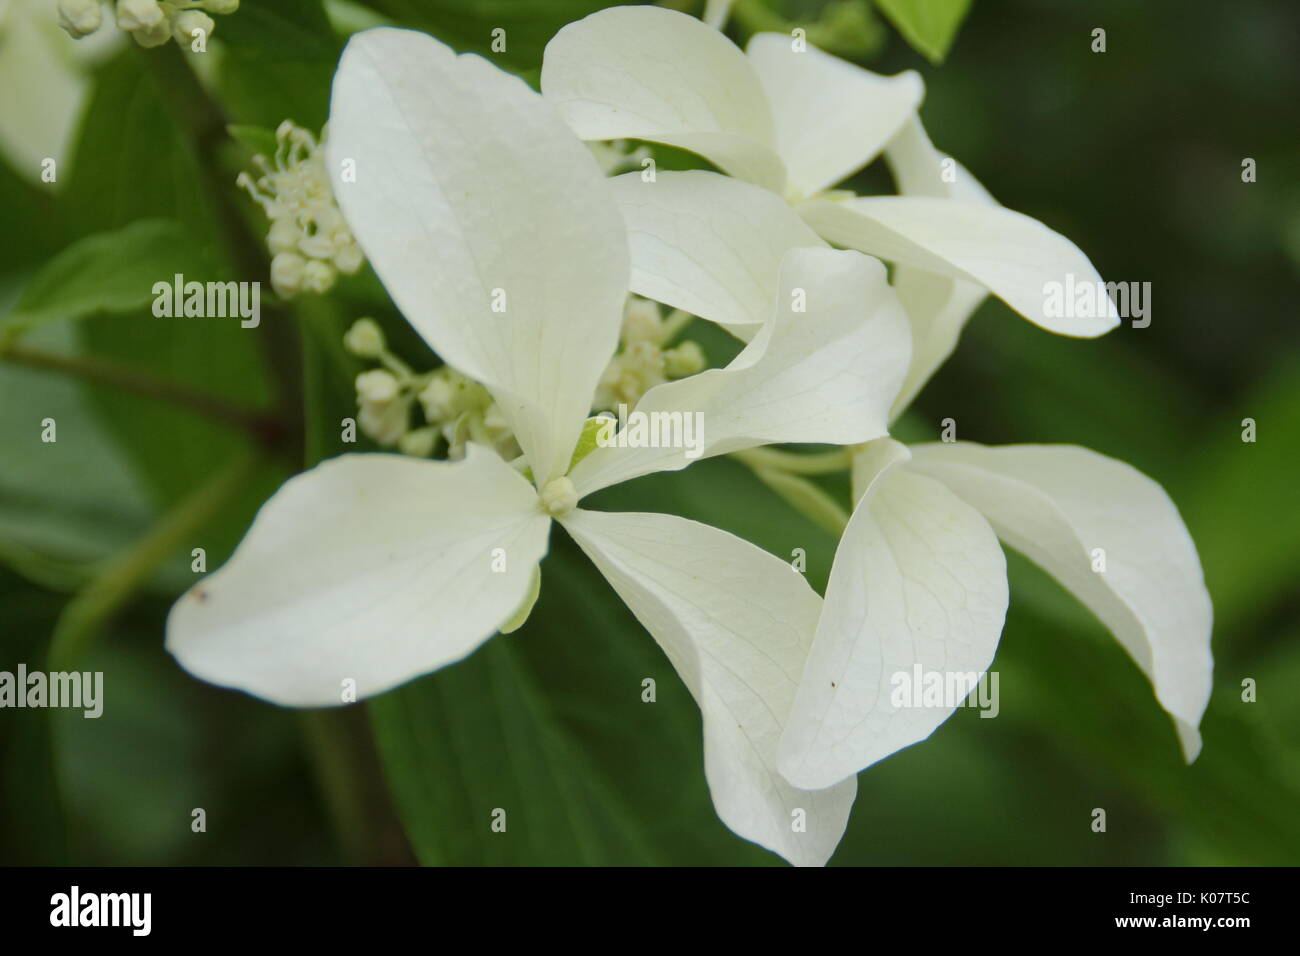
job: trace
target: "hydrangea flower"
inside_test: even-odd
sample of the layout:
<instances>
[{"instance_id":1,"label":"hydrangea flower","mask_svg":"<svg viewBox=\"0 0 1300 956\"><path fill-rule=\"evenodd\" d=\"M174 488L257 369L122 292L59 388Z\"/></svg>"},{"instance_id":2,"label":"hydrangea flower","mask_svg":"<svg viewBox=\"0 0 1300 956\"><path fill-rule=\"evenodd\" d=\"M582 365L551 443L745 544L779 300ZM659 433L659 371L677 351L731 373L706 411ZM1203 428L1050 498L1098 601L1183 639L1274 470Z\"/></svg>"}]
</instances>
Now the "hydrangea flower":
<instances>
[{"instance_id":1,"label":"hydrangea flower","mask_svg":"<svg viewBox=\"0 0 1300 956\"><path fill-rule=\"evenodd\" d=\"M888 77L866 71L784 34L758 33L743 53L717 30L688 15L652 6L623 6L601 10L560 30L546 47L541 89L580 136L593 141L632 139L656 142L695 152L729 175L764 187L789 201L818 236L896 263L895 285L913 323L914 363L898 401L901 409L951 352L966 320L989 291L1036 324L1059 334L1092 337L1114 328L1119 319L1109 300L1099 304L1098 317L1060 317L1045 305L1044 285L1050 282L1100 283L1096 269L1074 243L1033 219L1000 206L967 171L935 150L916 116L925 88L914 71ZM902 196L861 197L831 188L884 152ZM660 182L686 174L658 171Z\"/></svg>"},{"instance_id":2,"label":"hydrangea flower","mask_svg":"<svg viewBox=\"0 0 1300 956\"><path fill-rule=\"evenodd\" d=\"M892 679L920 665L925 672L985 673L993 659L1007 609L1007 577L998 538L1042 566L1106 624L1153 684L1158 701L1171 716L1188 761L1201 749L1198 726L1210 694L1212 610L1194 545L1173 503L1157 484L1130 466L1083 448L1065 445L986 446L965 442L923 444L910 449L887 436L865 444L854 452L855 509L838 545L812 649L780 746L780 767L791 784L812 789L828 786L925 737L955 711L953 706L896 708L891 701ZM750 336L755 305L776 292L773 269L785 256L825 245L783 200L756 185L695 171L644 182L634 173L610 180L630 229L634 287ZM907 404L890 395L895 411Z\"/></svg>"},{"instance_id":3,"label":"hydrangea flower","mask_svg":"<svg viewBox=\"0 0 1300 956\"><path fill-rule=\"evenodd\" d=\"M627 227L597 162L540 95L478 56L461 56L424 34L385 28L359 33L348 43L334 81L326 162L346 222L402 314L448 364L486 386L518 441L531 481L496 454L471 442L460 461L432 461L385 453L341 455L291 479L265 504L230 561L180 598L168 617L167 648L196 676L289 706L329 706L373 694L457 661L528 613L553 521L573 537L665 651L703 711L706 773L718 814L732 830L800 864L823 864L842 835L857 784L852 778L812 793L792 787L776 769L776 750L816 626L821 600L787 563L730 534L673 515L593 512L576 506L588 493L637 475L683 468L693 459L683 447L601 447L575 456L599 382L619 341L629 276ZM703 413L706 457L770 442L858 443L885 436L887 412L909 362L909 326L880 262L855 252L796 248L777 263L761 329L729 366L654 386L638 402L638 411ZM354 183L338 176L345 164L356 172Z\"/></svg>"}]
</instances>

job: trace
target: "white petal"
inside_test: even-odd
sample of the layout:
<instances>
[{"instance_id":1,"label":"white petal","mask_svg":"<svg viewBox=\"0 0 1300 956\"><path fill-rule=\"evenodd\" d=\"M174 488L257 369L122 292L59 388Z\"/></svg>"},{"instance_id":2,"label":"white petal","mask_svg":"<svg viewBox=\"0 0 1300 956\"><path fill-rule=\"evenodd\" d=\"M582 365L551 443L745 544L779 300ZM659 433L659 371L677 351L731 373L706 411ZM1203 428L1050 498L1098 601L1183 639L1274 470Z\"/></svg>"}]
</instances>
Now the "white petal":
<instances>
[{"instance_id":1,"label":"white petal","mask_svg":"<svg viewBox=\"0 0 1300 956\"><path fill-rule=\"evenodd\" d=\"M723 34L687 14L651 6L619 6L600 11L561 29L546 46L541 81L543 92L579 136L588 140L639 139L658 142L695 152L731 175L780 191L786 174L773 148L771 115L763 90L747 58Z\"/></svg>"},{"instance_id":2,"label":"white petal","mask_svg":"<svg viewBox=\"0 0 1300 956\"><path fill-rule=\"evenodd\" d=\"M645 182L637 171L610 180L628 228L632 263L631 291L725 326L747 342L769 317L776 293L781 259L790 248L826 245L782 198L759 187L708 171L660 172L654 182Z\"/></svg>"},{"instance_id":3,"label":"white petal","mask_svg":"<svg viewBox=\"0 0 1300 956\"><path fill-rule=\"evenodd\" d=\"M1110 299L1102 295L1097 317L1053 315L1050 301L1048 283L1081 285L1102 282L1093 265L1075 244L1028 216L988 203L919 197L876 197L837 201L813 200L798 207L808 224L828 241L876 255L884 259L981 284L1035 324L1058 334L1093 338L1118 325L1118 316Z\"/></svg>"},{"instance_id":4,"label":"white petal","mask_svg":"<svg viewBox=\"0 0 1300 956\"><path fill-rule=\"evenodd\" d=\"M841 839L856 791L855 779L816 793L791 787L775 769L775 750L787 711L793 701L821 601L792 566L728 533L675 516L654 514L612 514L577 510L562 522L666 654L701 708L704 725L706 775L718 815L734 832L775 852L797 865L823 865ZM804 833L795 828L800 809L807 821Z\"/></svg>"},{"instance_id":5,"label":"white petal","mask_svg":"<svg viewBox=\"0 0 1300 956\"><path fill-rule=\"evenodd\" d=\"M769 443L821 443L845 445L868 441L887 434L887 415L908 364L910 346L907 322L880 262L854 252L812 248L790 250L781 265L778 297L772 319L725 369L714 369L649 390L634 411L665 414L681 413L683 422L696 421L703 426L695 447L598 447L579 463L571 477L580 495L641 475L686 467L692 460ZM805 294L806 313L791 312L796 291Z\"/></svg>"},{"instance_id":6,"label":"white petal","mask_svg":"<svg viewBox=\"0 0 1300 956\"><path fill-rule=\"evenodd\" d=\"M987 295L983 286L908 265L898 265L894 270L893 283L912 325L913 349L912 363L893 410L892 417L900 415L938 368L952 354L965 324ZM885 153L901 195L956 199L991 204L997 202L961 164L935 150L918 117L913 117L903 125L887 146Z\"/></svg>"},{"instance_id":7,"label":"white petal","mask_svg":"<svg viewBox=\"0 0 1300 956\"><path fill-rule=\"evenodd\" d=\"M527 595L536 564L546 552L549 523L530 484L494 454L471 444L462 462L435 462L388 454L348 455L329 460L287 482L263 507L231 559L176 601L167 620L167 647L187 670L208 682L240 689L289 707L343 704L344 680L354 680L357 698L372 695L458 660L472 652L515 612Z\"/></svg>"},{"instance_id":8,"label":"white petal","mask_svg":"<svg viewBox=\"0 0 1300 956\"><path fill-rule=\"evenodd\" d=\"M770 102L777 150L786 167L791 186L806 198L843 180L875 158L904 123L914 114L924 96L924 85L918 73L909 71L890 77L870 72L810 46L795 52L790 35L762 32L751 37L746 50Z\"/></svg>"},{"instance_id":9,"label":"white petal","mask_svg":"<svg viewBox=\"0 0 1300 956\"><path fill-rule=\"evenodd\" d=\"M1212 672L1211 650L1212 608L1193 541L1171 500L1159 485L1127 464L1076 446L1027 445L988 447L972 443L939 443L915 447L914 466L946 482L953 491L983 512L1003 540L1047 570L1104 622L1153 683L1157 700L1174 719L1187 760L1193 760L1200 750L1199 723L1209 698ZM1094 550L1104 549L1105 572L1093 572Z\"/></svg>"},{"instance_id":10,"label":"white petal","mask_svg":"<svg viewBox=\"0 0 1300 956\"><path fill-rule=\"evenodd\" d=\"M972 314L985 299L987 293L981 286L913 267L901 265L895 268L893 285L910 323L912 339L912 359L905 379L890 413L891 422L902 414L934 373L954 351L962 330Z\"/></svg>"},{"instance_id":11,"label":"white petal","mask_svg":"<svg viewBox=\"0 0 1300 956\"><path fill-rule=\"evenodd\" d=\"M596 161L539 95L477 55L460 56L424 33L383 28L355 35L346 48L333 86L328 153L334 188L346 218L383 283L404 315L451 366L489 386L511 423L536 477L543 482L566 467L598 381L616 345L628 275L625 229Z\"/></svg>"},{"instance_id":12,"label":"white petal","mask_svg":"<svg viewBox=\"0 0 1300 956\"><path fill-rule=\"evenodd\" d=\"M919 699L903 693L902 674L913 686L918 665L923 681L937 673L945 683L963 679L966 692L991 664L1007 609L1007 582L1004 555L986 519L937 481L910 470L904 447L888 439L868 446L875 474L859 502L837 549L817 633L779 752L779 767L792 784L824 788L929 735L954 712L957 696L938 706L916 706Z\"/></svg>"},{"instance_id":13,"label":"white petal","mask_svg":"<svg viewBox=\"0 0 1300 956\"><path fill-rule=\"evenodd\" d=\"M899 195L933 197L996 204L996 201L968 170L954 159L943 154L934 147L919 118L913 115L901 125L886 147L885 156L897 184Z\"/></svg>"}]
</instances>

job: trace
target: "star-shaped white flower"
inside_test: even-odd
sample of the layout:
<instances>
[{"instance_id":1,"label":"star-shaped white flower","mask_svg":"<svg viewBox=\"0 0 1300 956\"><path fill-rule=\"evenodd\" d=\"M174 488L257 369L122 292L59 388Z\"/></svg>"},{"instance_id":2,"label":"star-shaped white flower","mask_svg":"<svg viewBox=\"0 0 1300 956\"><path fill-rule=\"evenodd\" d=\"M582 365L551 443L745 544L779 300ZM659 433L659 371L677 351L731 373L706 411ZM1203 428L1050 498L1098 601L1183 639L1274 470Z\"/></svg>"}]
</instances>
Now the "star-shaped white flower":
<instances>
[{"instance_id":1,"label":"star-shaped white flower","mask_svg":"<svg viewBox=\"0 0 1300 956\"><path fill-rule=\"evenodd\" d=\"M983 674L993 659L1007 608L1007 576L999 539L1041 565L1102 620L1152 681L1158 701L1172 717L1188 761L1201 749L1198 727L1210 693L1212 610L1193 542L1172 502L1159 486L1130 466L1082 448L1050 445L987 447L971 443L933 443L909 449L890 437L871 441L854 455L856 507L837 549L814 644L780 746L780 766L790 783L812 789L829 786L929 734L955 711L952 706L896 708L890 700L894 677L920 666L925 673ZM825 245L781 198L757 186L702 171L644 182L634 173L610 180L630 227L633 285L746 335L745 320L775 292L775 268L788 254ZM890 396L895 411L907 403Z\"/></svg>"},{"instance_id":2,"label":"star-shaped white flower","mask_svg":"<svg viewBox=\"0 0 1300 956\"><path fill-rule=\"evenodd\" d=\"M852 779L813 793L793 787L776 770L776 749L812 640L822 601L789 565L728 533L670 515L599 513L575 507L585 494L637 475L686 467L695 449L600 447L569 467L599 379L615 349L628 289L628 236L620 211L594 159L544 99L479 56L460 56L423 33L380 28L353 36L343 55L333 88L327 156L339 208L401 313L448 364L486 386L511 425L535 483L487 449L471 445L463 461L438 462L385 454L344 455L291 479L265 504L232 559L176 602L168 621L167 647L196 676L290 706L337 706L347 686L366 697L461 659L526 608L553 520L571 534L666 652L704 712L706 775L720 816L731 829L799 864L823 864L841 837L856 788ZM761 311L769 319L730 365L652 388L636 410L703 413L705 457L770 442L857 443L880 437L909 358L909 326L880 262L852 251L795 248L776 263ZM806 815L806 831L791 824L797 810Z\"/></svg>"},{"instance_id":3,"label":"star-shaped white flower","mask_svg":"<svg viewBox=\"0 0 1300 956\"><path fill-rule=\"evenodd\" d=\"M1116 326L1119 317L1107 298L1095 318L1054 315L1045 298L1046 283L1100 283L1096 270L1075 244L1034 219L998 205L969 173L934 150L915 113L925 92L919 75L910 71L891 77L876 75L781 34L756 33L744 54L720 32L688 15L652 6L623 6L599 11L560 30L545 49L542 90L578 134L587 140L641 139L697 152L730 175L759 185L788 199L820 238L897 263L895 285L913 323L913 364L895 410L901 409L952 351L964 323L988 290L1036 324L1056 333L1089 338ZM884 152L893 170L901 196L857 197L825 192ZM641 287L634 273L634 291L676 305L662 287ZM660 181L684 175L660 170Z\"/></svg>"}]
</instances>

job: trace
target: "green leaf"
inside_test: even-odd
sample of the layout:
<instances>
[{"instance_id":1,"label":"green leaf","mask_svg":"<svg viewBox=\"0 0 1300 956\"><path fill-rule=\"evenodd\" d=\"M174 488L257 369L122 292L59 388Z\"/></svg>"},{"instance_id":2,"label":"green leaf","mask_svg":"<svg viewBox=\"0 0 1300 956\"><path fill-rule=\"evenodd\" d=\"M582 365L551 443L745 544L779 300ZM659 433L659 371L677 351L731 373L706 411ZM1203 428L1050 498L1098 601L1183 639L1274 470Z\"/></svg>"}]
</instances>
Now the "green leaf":
<instances>
[{"instance_id":1,"label":"green leaf","mask_svg":"<svg viewBox=\"0 0 1300 956\"><path fill-rule=\"evenodd\" d=\"M936 65L943 61L971 4L971 0L875 0L878 7L900 32L911 46Z\"/></svg>"},{"instance_id":2,"label":"green leaf","mask_svg":"<svg viewBox=\"0 0 1300 956\"><path fill-rule=\"evenodd\" d=\"M496 637L465 662L372 701L370 710L381 754L406 831L422 863L443 865L520 864L553 865L606 865L652 863L654 851L603 779L603 768L591 763L554 716L550 705L518 658L514 642L527 638ZM493 830L494 820L504 825L503 833Z\"/></svg>"},{"instance_id":3,"label":"green leaf","mask_svg":"<svg viewBox=\"0 0 1300 956\"><path fill-rule=\"evenodd\" d=\"M138 221L121 229L88 236L73 243L38 270L12 310L0 324L0 337L7 339L22 334L40 324L61 319L79 319L98 314L142 311L154 300L153 285L159 281L171 282L174 274L215 278L218 270L210 256L192 239L185 227L175 221L152 219Z\"/></svg>"}]
</instances>

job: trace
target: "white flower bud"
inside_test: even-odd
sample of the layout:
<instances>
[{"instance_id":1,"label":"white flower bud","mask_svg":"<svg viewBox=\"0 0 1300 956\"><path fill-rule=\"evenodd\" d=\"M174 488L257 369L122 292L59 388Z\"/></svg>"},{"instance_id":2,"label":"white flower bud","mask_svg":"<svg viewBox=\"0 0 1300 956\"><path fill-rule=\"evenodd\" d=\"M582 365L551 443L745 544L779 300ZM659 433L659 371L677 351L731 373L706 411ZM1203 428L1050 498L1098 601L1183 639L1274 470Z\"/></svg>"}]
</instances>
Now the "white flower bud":
<instances>
[{"instance_id":1,"label":"white flower bud","mask_svg":"<svg viewBox=\"0 0 1300 956\"><path fill-rule=\"evenodd\" d=\"M433 452L438 436L437 430L429 427L409 431L401 437L398 443L399 449L402 453L416 457L429 457Z\"/></svg>"},{"instance_id":2,"label":"white flower bud","mask_svg":"<svg viewBox=\"0 0 1300 956\"><path fill-rule=\"evenodd\" d=\"M379 404L391 402L397 397L400 391L399 382L393 374L383 369L373 369L359 374L355 382L358 397L361 402Z\"/></svg>"},{"instance_id":3,"label":"white flower bud","mask_svg":"<svg viewBox=\"0 0 1300 956\"><path fill-rule=\"evenodd\" d=\"M275 292L282 297L289 298L293 296L301 289L306 262L302 257L292 252L282 252L275 255L271 263L270 272L272 286Z\"/></svg>"},{"instance_id":4,"label":"white flower bud","mask_svg":"<svg viewBox=\"0 0 1300 956\"><path fill-rule=\"evenodd\" d=\"M385 339L381 329L373 319L367 318L362 318L355 321L344 336L344 345L353 354L362 358L373 359L378 357L385 348Z\"/></svg>"},{"instance_id":5,"label":"white flower bud","mask_svg":"<svg viewBox=\"0 0 1300 956\"><path fill-rule=\"evenodd\" d=\"M320 294L327 292L334 284L337 274L335 270L327 263L316 259L311 259L306 262L303 275L302 287L305 292Z\"/></svg>"},{"instance_id":6,"label":"white flower bud","mask_svg":"<svg viewBox=\"0 0 1300 956\"><path fill-rule=\"evenodd\" d=\"M355 242L350 242L335 252L333 262L336 268L341 272L348 275L355 274L361 267L364 262L364 257L359 245Z\"/></svg>"},{"instance_id":7,"label":"white flower bud","mask_svg":"<svg viewBox=\"0 0 1300 956\"><path fill-rule=\"evenodd\" d=\"M295 223L287 219L278 219L273 221L267 237L268 248L274 256L282 252L291 252L295 251L301 233Z\"/></svg>"},{"instance_id":8,"label":"white flower bud","mask_svg":"<svg viewBox=\"0 0 1300 956\"><path fill-rule=\"evenodd\" d=\"M171 33L168 21L164 19L151 26L143 27L134 30L130 34L138 45L145 48L153 48L166 44L171 38Z\"/></svg>"},{"instance_id":9,"label":"white flower bud","mask_svg":"<svg viewBox=\"0 0 1300 956\"><path fill-rule=\"evenodd\" d=\"M656 303L646 299L631 298L625 308L622 330L623 342L629 345L644 342L657 344L662 333L662 323L659 308Z\"/></svg>"},{"instance_id":10,"label":"white flower bud","mask_svg":"<svg viewBox=\"0 0 1300 956\"><path fill-rule=\"evenodd\" d=\"M138 31L156 27L166 21L164 12L157 0L118 0L116 8L116 23L123 31Z\"/></svg>"},{"instance_id":11,"label":"white flower bud","mask_svg":"<svg viewBox=\"0 0 1300 956\"><path fill-rule=\"evenodd\" d=\"M58 7L59 24L72 38L79 38L93 33L99 29L102 23L102 8L100 0L60 0Z\"/></svg>"},{"instance_id":12,"label":"white flower bud","mask_svg":"<svg viewBox=\"0 0 1300 956\"><path fill-rule=\"evenodd\" d=\"M426 419L431 423L444 422L454 417L456 413L454 403L456 396L456 388L444 377L440 376L432 379L419 394L418 398L424 411Z\"/></svg>"},{"instance_id":13,"label":"white flower bud","mask_svg":"<svg viewBox=\"0 0 1300 956\"><path fill-rule=\"evenodd\" d=\"M188 48L194 38L194 30L202 30L204 38L210 37L215 27L215 22L207 14L200 11L191 9L182 11L176 14L172 22L172 32L178 44L183 48Z\"/></svg>"},{"instance_id":14,"label":"white flower bud","mask_svg":"<svg viewBox=\"0 0 1300 956\"><path fill-rule=\"evenodd\" d=\"M665 375L673 379L682 378L702 372L707 365L703 351L699 344L692 340L687 340L663 353Z\"/></svg>"}]
</instances>

